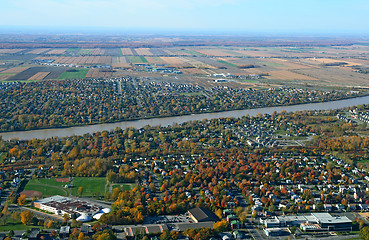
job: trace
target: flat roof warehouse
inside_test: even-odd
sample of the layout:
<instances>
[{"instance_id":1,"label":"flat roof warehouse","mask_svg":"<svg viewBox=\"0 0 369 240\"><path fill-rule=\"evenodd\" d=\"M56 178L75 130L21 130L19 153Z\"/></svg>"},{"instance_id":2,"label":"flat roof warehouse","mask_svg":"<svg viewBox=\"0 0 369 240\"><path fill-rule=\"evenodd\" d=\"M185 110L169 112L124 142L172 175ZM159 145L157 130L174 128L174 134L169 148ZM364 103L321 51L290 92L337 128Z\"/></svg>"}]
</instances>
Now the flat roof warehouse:
<instances>
[{"instance_id":1,"label":"flat roof warehouse","mask_svg":"<svg viewBox=\"0 0 369 240\"><path fill-rule=\"evenodd\" d=\"M102 206L94 204L90 202L82 200L64 197L57 195L51 197L35 201L34 203L34 207L47 211L51 212L57 215L61 215L68 214L70 217L73 213L77 215L77 220L86 221L90 221L93 217L98 219L101 215L110 211L110 209L104 208L103 210Z\"/></svg>"}]
</instances>

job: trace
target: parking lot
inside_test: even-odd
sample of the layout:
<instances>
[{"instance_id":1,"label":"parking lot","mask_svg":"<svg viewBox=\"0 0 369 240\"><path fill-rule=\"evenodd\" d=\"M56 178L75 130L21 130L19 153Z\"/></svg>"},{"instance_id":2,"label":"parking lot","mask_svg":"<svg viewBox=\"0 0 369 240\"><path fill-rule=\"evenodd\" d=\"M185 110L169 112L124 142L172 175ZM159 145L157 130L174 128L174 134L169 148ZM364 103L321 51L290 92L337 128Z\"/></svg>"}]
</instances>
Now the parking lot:
<instances>
[{"instance_id":1,"label":"parking lot","mask_svg":"<svg viewBox=\"0 0 369 240\"><path fill-rule=\"evenodd\" d=\"M165 216L156 216L148 217L146 218L144 223L147 224L154 224L173 223L193 223L193 220L187 215L167 215Z\"/></svg>"}]
</instances>

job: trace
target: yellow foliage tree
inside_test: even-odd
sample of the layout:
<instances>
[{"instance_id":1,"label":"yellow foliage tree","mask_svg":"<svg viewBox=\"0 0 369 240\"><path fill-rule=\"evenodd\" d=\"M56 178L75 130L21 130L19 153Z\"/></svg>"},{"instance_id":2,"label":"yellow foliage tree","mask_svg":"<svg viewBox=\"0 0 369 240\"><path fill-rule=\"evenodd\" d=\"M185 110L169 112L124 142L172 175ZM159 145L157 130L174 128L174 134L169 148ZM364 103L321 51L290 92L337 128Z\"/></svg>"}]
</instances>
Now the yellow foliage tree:
<instances>
[{"instance_id":1,"label":"yellow foliage tree","mask_svg":"<svg viewBox=\"0 0 369 240\"><path fill-rule=\"evenodd\" d=\"M30 210L26 210L24 211L20 214L21 218L21 222L25 225L29 225L33 218L33 212L29 211Z\"/></svg>"},{"instance_id":2,"label":"yellow foliage tree","mask_svg":"<svg viewBox=\"0 0 369 240\"><path fill-rule=\"evenodd\" d=\"M20 197L18 199L18 204L22 206L25 205L26 201L26 195L22 195L24 194L20 195Z\"/></svg>"}]
</instances>

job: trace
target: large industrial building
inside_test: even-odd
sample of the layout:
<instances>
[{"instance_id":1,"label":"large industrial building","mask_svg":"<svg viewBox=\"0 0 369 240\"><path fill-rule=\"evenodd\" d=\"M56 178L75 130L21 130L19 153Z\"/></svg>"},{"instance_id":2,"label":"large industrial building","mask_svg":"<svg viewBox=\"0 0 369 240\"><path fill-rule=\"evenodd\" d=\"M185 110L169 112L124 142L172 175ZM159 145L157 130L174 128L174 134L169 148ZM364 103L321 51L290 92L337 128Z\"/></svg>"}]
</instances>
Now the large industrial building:
<instances>
[{"instance_id":1,"label":"large industrial building","mask_svg":"<svg viewBox=\"0 0 369 240\"><path fill-rule=\"evenodd\" d=\"M100 206L87 201L76 199L56 195L56 196L49 197L41 200L34 201L33 205L37 208L43 210L59 215L64 216L64 214L68 214L71 218L74 213L77 218L76 220L83 221L90 221L93 217L97 218L96 216L100 217L104 213L108 213L111 209L104 209Z\"/></svg>"},{"instance_id":2,"label":"large industrial building","mask_svg":"<svg viewBox=\"0 0 369 240\"><path fill-rule=\"evenodd\" d=\"M328 213L312 213L309 215L303 215L299 216L293 215L281 216L277 216L274 218L262 220L262 223L265 225L266 229L271 229L287 227L293 226L297 226L301 228L305 231L352 231L352 222L348 217L344 216L335 217Z\"/></svg>"}]
</instances>

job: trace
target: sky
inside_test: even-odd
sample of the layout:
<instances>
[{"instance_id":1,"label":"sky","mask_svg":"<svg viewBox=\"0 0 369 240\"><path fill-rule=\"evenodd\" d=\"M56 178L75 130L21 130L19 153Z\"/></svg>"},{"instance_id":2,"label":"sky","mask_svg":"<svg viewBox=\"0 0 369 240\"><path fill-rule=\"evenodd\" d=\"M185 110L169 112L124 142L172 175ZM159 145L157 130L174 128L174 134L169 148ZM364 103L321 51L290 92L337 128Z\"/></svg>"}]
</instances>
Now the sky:
<instances>
[{"instance_id":1,"label":"sky","mask_svg":"<svg viewBox=\"0 0 369 240\"><path fill-rule=\"evenodd\" d=\"M184 32L209 33L287 33L296 34L305 33L332 34L336 33L369 35L369 1L365 0L0 0L0 26L4 29L69 29L73 31L106 30L114 32L145 31L149 33L164 31L176 33Z\"/></svg>"}]
</instances>

